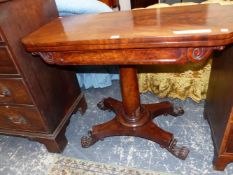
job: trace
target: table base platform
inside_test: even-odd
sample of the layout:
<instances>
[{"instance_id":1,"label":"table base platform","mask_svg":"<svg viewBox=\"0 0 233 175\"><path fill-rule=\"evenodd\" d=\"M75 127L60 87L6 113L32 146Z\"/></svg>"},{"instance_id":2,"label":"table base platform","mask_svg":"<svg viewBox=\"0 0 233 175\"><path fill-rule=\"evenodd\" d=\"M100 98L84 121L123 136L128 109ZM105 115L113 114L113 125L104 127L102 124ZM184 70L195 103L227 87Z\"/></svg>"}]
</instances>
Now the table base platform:
<instances>
[{"instance_id":1,"label":"table base platform","mask_svg":"<svg viewBox=\"0 0 233 175\"><path fill-rule=\"evenodd\" d=\"M115 112L116 116L111 120L105 123L99 125L93 126L92 131L90 131L88 136L82 137L81 142L82 147L86 148L92 145L98 141L98 140L102 140L106 137L115 136L134 136L144 138L153 141L157 143L163 148L165 148L175 156L183 160L188 156L189 150L184 147L180 147L176 146L176 139L173 138L173 134L166 131L157 126L153 121L154 118L162 114L167 115L178 116L183 114L184 112L182 108L174 108L170 102L164 102L152 104L140 104L140 97L137 76L137 69L133 66L120 66L120 80L121 86L122 102L112 98L103 99L97 106L103 110L109 110Z\"/></svg>"},{"instance_id":2,"label":"table base platform","mask_svg":"<svg viewBox=\"0 0 233 175\"><path fill-rule=\"evenodd\" d=\"M112 98L107 98L98 103L98 107L103 110L109 110L115 112L116 116L111 120L105 123L98 125L93 126L92 131L89 131L88 136L82 137L81 142L82 147L86 148L96 143L97 141L102 140L106 137L115 136L134 136L144 138L155 142L159 144L163 148L165 148L175 156L183 160L188 156L189 150L185 147L180 147L176 146L176 139L173 138L173 134L162 129L156 125L153 121L153 119L161 115L166 115L179 116L183 114L184 112L182 108L173 108L173 105L169 102L164 102L152 104L142 104L140 108L139 108L137 112L140 117L136 118L135 117L132 121L128 121L125 113L124 112L124 108L122 102Z\"/></svg>"}]
</instances>

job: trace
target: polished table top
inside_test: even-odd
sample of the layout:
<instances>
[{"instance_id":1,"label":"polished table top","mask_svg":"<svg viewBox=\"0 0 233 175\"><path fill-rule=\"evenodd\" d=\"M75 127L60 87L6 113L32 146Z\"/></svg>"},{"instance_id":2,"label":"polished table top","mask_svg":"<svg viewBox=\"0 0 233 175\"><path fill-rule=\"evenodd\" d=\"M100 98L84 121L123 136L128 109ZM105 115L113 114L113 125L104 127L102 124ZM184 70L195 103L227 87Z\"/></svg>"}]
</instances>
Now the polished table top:
<instances>
[{"instance_id":1,"label":"polished table top","mask_svg":"<svg viewBox=\"0 0 233 175\"><path fill-rule=\"evenodd\" d=\"M225 45L233 42L233 5L223 6L216 4L205 4L201 5L195 5L178 7L174 7L158 9L146 9L122 12L106 13L86 15L82 15L59 18L44 26L22 40L28 51L43 51L74 50L105 49L139 48L164 47L212 46Z\"/></svg>"}]
</instances>

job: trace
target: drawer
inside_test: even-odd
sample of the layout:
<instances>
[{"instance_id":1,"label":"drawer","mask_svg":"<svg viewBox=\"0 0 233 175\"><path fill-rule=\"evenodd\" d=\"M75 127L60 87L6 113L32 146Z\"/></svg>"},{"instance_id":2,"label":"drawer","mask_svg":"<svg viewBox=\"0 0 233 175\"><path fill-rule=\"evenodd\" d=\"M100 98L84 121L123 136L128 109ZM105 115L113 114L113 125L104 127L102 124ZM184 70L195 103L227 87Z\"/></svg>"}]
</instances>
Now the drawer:
<instances>
[{"instance_id":1,"label":"drawer","mask_svg":"<svg viewBox=\"0 0 233 175\"><path fill-rule=\"evenodd\" d=\"M32 100L27 91L25 87L21 78L8 78L10 79L4 78L0 78L0 105L1 103L12 104L27 104L31 105L33 104Z\"/></svg>"},{"instance_id":2,"label":"drawer","mask_svg":"<svg viewBox=\"0 0 233 175\"><path fill-rule=\"evenodd\" d=\"M228 138L226 138L227 141L226 152L231 153L233 153L233 123L231 123L230 130L230 134L229 132Z\"/></svg>"},{"instance_id":3,"label":"drawer","mask_svg":"<svg viewBox=\"0 0 233 175\"><path fill-rule=\"evenodd\" d=\"M0 43L3 43L4 42L3 37L0 32Z\"/></svg>"},{"instance_id":4,"label":"drawer","mask_svg":"<svg viewBox=\"0 0 233 175\"><path fill-rule=\"evenodd\" d=\"M4 39L3 34L0 27L0 43L3 43L4 41L3 37Z\"/></svg>"},{"instance_id":5,"label":"drawer","mask_svg":"<svg viewBox=\"0 0 233 175\"><path fill-rule=\"evenodd\" d=\"M20 131L26 131L43 132L47 132L48 130L46 128L45 124L44 124L42 119L39 114L34 107L22 107L4 106L0 106L0 128L4 129L8 129Z\"/></svg>"},{"instance_id":6,"label":"drawer","mask_svg":"<svg viewBox=\"0 0 233 175\"><path fill-rule=\"evenodd\" d=\"M23 107L5 106L0 106L0 128L3 129L8 129L20 131L29 131L40 132L44 132L44 133L48 131L42 119L39 114L34 107Z\"/></svg>"},{"instance_id":7,"label":"drawer","mask_svg":"<svg viewBox=\"0 0 233 175\"><path fill-rule=\"evenodd\" d=\"M13 63L11 57L12 59L12 57L9 50L7 46L0 46L0 74L18 74L16 69Z\"/></svg>"}]
</instances>

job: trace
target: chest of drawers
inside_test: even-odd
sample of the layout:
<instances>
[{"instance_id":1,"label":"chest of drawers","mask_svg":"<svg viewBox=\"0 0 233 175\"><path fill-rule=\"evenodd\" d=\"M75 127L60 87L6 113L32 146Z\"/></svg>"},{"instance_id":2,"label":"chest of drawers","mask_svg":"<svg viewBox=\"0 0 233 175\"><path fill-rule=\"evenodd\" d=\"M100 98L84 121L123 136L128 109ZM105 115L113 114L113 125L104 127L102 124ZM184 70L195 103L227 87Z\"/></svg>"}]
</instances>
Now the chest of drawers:
<instances>
[{"instance_id":1,"label":"chest of drawers","mask_svg":"<svg viewBox=\"0 0 233 175\"><path fill-rule=\"evenodd\" d=\"M27 53L21 43L21 38L41 26L50 21L58 16L55 2L51 0L12 0L8 1L0 2L0 90L0 134L19 136L26 137L40 142L44 144L50 152L61 152L67 143L65 135L65 129L72 113L78 110L83 113L86 108L86 102L76 79L75 71L69 70L65 68L54 67L46 64L38 58L33 57L30 53Z\"/></svg>"},{"instance_id":2,"label":"chest of drawers","mask_svg":"<svg viewBox=\"0 0 233 175\"><path fill-rule=\"evenodd\" d=\"M137 8L145 7L158 3L158 0L130 0L131 4L131 7L132 9Z\"/></svg>"}]
</instances>

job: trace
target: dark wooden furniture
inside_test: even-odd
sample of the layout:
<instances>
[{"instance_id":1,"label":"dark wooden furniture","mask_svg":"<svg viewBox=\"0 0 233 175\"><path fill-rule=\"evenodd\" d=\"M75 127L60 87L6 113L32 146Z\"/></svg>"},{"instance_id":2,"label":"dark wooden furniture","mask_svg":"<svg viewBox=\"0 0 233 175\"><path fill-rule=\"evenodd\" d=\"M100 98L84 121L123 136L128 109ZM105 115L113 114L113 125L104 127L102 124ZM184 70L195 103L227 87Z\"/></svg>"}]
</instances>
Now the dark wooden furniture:
<instances>
[{"instance_id":1,"label":"dark wooden furniture","mask_svg":"<svg viewBox=\"0 0 233 175\"><path fill-rule=\"evenodd\" d=\"M208 120L211 128L213 141L215 150L215 154L213 162L217 170L224 170L224 169L228 163L233 162L233 102L233 44L225 48L224 52L218 53L215 54L215 58L213 59L211 75L210 76L209 86L206 103L204 115Z\"/></svg>"},{"instance_id":2,"label":"dark wooden furniture","mask_svg":"<svg viewBox=\"0 0 233 175\"><path fill-rule=\"evenodd\" d=\"M140 8L145 7L158 3L158 0L130 0L131 4L131 9L136 8Z\"/></svg>"},{"instance_id":3,"label":"dark wooden furniture","mask_svg":"<svg viewBox=\"0 0 233 175\"><path fill-rule=\"evenodd\" d=\"M113 8L118 7L119 9L119 0L98 0L104 3L110 7Z\"/></svg>"},{"instance_id":4,"label":"dark wooden furniture","mask_svg":"<svg viewBox=\"0 0 233 175\"><path fill-rule=\"evenodd\" d=\"M225 125L221 124L221 117L225 114L225 123L230 121L229 111L221 110L221 106L228 105L222 109L232 108L232 80L232 64L226 64L232 62L232 58L233 28L233 15L232 17L233 6L221 6L217 4L210 4L208 5L201 5L177 7L158 9L146 9L134 11L111 13L95 15L88 15L59 18L46 25L24 38L23 42L27 50L39 54L48 64L67 65L120 65L120 74L122 98L122 102L111 98L106 98L98 104L99 108L105 110L111 110L116 113L116 117L110 121L93 127L88 137L82 137L82 143L83 147L89 147L97 141L109 136L116 136L125 135L142 137L156 142L176 156L181 159L185 159L188 153L188 149L176 146L176 141L173 137L172 133L165 131L157 126L152 120L161 114L177 116L184 112L181 108L174 108L170 102L165 102L154 104L141 104L139 96L137 80L137 70L135 65L156 64L185 64L191 62L205 61L213 52L220 54L218 60L224 59L222 65L214 65L215 74L221 73L215 78L212 77L211 83L219 86L210 85L210 95L208 99L210 105L219 112L212 115L218 115L219 120L215 124L222 133L225 131ZM222 140L222 135L213 131L213 138L218 137L218 143L228 142L228 151L232 151L231 144L231 140ZM222 169L218 157L218 151L215 165L217 169ZM222 92L222 85L228 90ZM225 160L232 161L228 156ZM221 91L220 95L214 92ZM211 121L213 116L208 117ZM223 48L228 45L225 50Z\"/></svg>"},{"instance_id":5,"label":"dark wooden furniture","mask_svg":"<svg viewBox=\"0 0 233 175\"><path fill-rule=\"evenodd\" d=\"M61 152L67 143L65 135L65 130L70 118L71 114L79 108L82 113L85 111L86 105L84 97L79 88L74 71L69 70L59 67L50 66L39 59L33 57L25 51L20 40L24 36L53 19L58 17L56 6L54 1L42 0L13 0L0 3L0 133L2 134L26 137L40 142L44 144L50 152Z\"/></svg>"}]
</instances>

